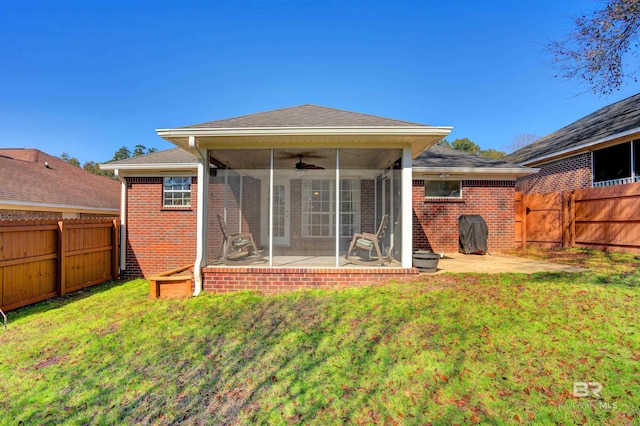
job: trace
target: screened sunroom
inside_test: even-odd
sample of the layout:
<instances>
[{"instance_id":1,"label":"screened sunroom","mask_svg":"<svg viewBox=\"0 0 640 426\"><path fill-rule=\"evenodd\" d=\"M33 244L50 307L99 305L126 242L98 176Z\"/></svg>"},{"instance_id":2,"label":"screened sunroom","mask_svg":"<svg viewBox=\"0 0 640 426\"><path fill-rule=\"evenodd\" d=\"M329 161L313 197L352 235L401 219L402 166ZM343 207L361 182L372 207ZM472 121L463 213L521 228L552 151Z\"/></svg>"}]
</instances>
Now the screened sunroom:
<instances>
[{"instance_id":1,"label":"screened sunroom","mask_svg":"<svg viewBox=\"0 0 640 426\"><path fill-rule=\"evenodd\" d=\"M403 239L402 149L317 149L300 147L285 149L208 149L207 265L271 267L328 267L373 266L402 267Z\"/></svg>"},{"instance_id":2,"label":"screened sunroom","mask_svg":"<svg viewBox=\"0 0 640 426\"><path fill-rule=\"evenodd\" d=\"M195 155L198 162L196 257L194 264L195 295L205 287L217 292L222 282L234 283L235 288L264 288L264 281L301 285L362 280L361 274L378 277L412 273L412 159L450 133L452 127L439 127L312 105L302 105L177 128L157 130L158 135Z\"/></svg>"}]
</instances>

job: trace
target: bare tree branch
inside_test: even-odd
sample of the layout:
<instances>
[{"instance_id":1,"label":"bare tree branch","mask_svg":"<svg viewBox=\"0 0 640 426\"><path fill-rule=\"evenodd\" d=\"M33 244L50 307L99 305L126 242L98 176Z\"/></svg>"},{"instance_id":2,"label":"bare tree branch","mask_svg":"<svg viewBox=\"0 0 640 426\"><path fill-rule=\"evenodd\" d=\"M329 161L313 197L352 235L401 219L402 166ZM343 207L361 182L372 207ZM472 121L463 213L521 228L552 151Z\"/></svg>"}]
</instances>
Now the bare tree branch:
<instances>
[{"instance_id":1,"label":"bare tree branch","mask_svg":"<svg viewBox=\"0 0 640 426\"><path fill-rule=\"evenodd\" d=\"M626 79L631 79L637 83L636 69L626 70L623 66L623 61L628 53L637 57L638 47L638 32L640 28L640 0L609 0L605 7L590 14L574 17L575 31L563 40L550 42L546 47L555 57L554 68L559 72L557 76L572 79L576 78L584 80L594 93L607 94L619 89Z\"/></svg>"}]
</instances>

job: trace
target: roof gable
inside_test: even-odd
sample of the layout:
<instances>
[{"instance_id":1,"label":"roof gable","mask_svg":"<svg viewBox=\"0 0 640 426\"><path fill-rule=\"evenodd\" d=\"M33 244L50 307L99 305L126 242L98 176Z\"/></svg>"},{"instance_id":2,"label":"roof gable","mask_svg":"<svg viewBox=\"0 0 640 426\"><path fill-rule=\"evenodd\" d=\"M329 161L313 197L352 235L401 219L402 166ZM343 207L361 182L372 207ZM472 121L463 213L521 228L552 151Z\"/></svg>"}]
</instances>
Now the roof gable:
<instances>
[{"instance_id":1,"label":"roof gable","mask_svg":"<svg viewBox=\"0 0 640 426\"><path fill-rule=\"evenodd\" d=\"M557 153L565 152L569 155L574 151L587 144L609 139L629 131L640 128L640 93L602 108L523 148L506 156L505 160L515 163L527 164L534 160L552 156Z\"/></svg>"},{"instance_id":2,"label":"roof gable","mask_svg":"<svg viewBox=\"0 0 640 426\"><path fill-rule=\"evenodd\" d=\"M197 124L181 127L185 128L249 128L272 127L383 127L408 126L427 126L422 124L371 115L309 104L279 109Z\"/></svg>"},{"instance_id":3,"label":"roof gable","mask_svg":"<svg viewBox=\"0 0 640 426\"><path fill-rule=\"evenodd\" d=\"M0 200L25 203L27 205L35 203L56 204L67 206L74 206L92 209L113 209L118 210L120 205L120 183L112 179L92 174L36 149L0 149Z\"/></svg>"}]
</instances>

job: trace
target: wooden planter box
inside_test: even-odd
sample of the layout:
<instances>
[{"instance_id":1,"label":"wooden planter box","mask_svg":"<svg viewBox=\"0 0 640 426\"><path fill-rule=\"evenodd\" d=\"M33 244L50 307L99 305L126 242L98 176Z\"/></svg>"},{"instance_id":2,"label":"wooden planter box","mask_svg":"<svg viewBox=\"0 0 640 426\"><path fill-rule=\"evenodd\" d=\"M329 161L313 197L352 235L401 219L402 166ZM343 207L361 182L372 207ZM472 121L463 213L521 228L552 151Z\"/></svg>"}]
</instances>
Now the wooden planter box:
<instances>
[{"instance_id":1,"label":"wooden planter box","mask_svg":"<svg viewBox=\"0 0 640 426\"><path fill-rule=\"evenodd\" d=\"M154 299L163 298L172 298L189 297L192 293L191 282L192 284L192 265L188 265L154 276L150 277L150 297Z\"/></svg>"}]
</instances>

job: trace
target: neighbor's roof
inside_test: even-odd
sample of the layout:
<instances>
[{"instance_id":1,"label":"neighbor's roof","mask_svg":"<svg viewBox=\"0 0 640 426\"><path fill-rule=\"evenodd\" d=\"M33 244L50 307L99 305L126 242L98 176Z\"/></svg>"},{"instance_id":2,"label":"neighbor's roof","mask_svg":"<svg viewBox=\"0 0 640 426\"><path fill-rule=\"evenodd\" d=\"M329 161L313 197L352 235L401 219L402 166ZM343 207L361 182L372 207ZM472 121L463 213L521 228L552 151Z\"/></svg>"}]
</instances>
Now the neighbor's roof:
<instances>
[{"instance_id":1,"label":"neighbor's roof","mask_svg":"<svg viewBox=\"0 0 640 426\"><path fill-rule=\"evenodd\" d=\"M10 149L0 148L0 204L15 206L23 206L40 207L44 210L57 207L73 210L109 214L118 212L120 207L120 183L110 178L94 175L64 161L36 149Z\"/></svg>"},{"instance_id":2,"label":"neighbor's roof","mask_svg":"<svg viewBox=\"0 0 640 426\"><path fill-rule=\"evenodd\" d=\"M520 166L503 160L497 160L468 153L459 151L446 147L435 145L413 160L413 169L417 172L436 172L434 173L449 172L471 173L481 171L486 173L501 174L505 174L526 175L535 173L538 170Z\"/></svg>"},{"instance_id":3,"label":"neighbor's roof","mask_svg":"<svg viewBox=\"0 0 640 426\"><path fill-rule=\"evenodd\" d=\"M308 104L304 105L279 109L197 124L181 127L185 128L248 128L271 127L382 127L407 126L422 126L429 127L428 125L399 120L315 105Z\"/></svg>"},{"instance_id":4,"label":"neighbor's roof","mask_svg":"<svg viewBox=\"0 0 640 426\"><path fill-rule=\"evenodd\" d=\"M520 164L531 164L545 159L572 153L588 145L593 145L611 140L627 133L631 134L640 131L640 93L602 108L591 114L505 157L507 161Z\"/></svg>"}]
</instances>

